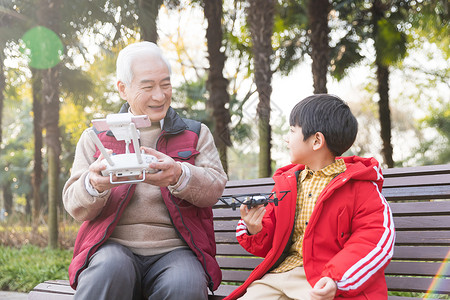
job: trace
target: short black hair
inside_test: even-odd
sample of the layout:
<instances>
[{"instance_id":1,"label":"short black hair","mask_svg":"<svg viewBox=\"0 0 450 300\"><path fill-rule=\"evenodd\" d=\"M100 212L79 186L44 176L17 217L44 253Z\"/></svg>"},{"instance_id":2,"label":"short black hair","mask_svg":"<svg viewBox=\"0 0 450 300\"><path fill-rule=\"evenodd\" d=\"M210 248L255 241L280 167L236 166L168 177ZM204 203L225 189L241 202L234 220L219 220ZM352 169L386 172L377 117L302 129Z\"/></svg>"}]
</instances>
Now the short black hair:
<instances>
[{"instance_id":1,"label":"short black hair","mask_svg":"<svg viewBox=\"0 0 450 300\"><path fill-rule=\"evenodd\" d=\"M321 132L324 136L329 150L336 156L342 155L345 151L349 149L355 140L357 134L358 128L357 120L352 113L348 105L342 100L339 97L327 94L315 94L304 99L298 103L292 110L290 116L290 126L301 126L305 141L317 132Z\"/></svg>"}]
</instances>

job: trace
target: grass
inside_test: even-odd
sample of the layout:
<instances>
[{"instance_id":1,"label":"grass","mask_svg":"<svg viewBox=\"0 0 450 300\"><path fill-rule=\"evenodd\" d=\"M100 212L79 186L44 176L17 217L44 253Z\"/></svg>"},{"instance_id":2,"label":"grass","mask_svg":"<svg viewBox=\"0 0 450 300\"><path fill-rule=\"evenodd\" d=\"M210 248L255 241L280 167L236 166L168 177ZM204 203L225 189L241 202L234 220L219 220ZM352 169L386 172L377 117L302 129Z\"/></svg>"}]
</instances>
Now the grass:
<instances>
[{"instance_id":1,"label":"grass","mask_svg":"<svg viewBox=\"0 0 450 300\"><path fill-rule=\"evenodd\" d=\"M4 290L24 292L29 292L35 286L44 280L61 279L68 279L68 275L67 271L72 257L72 251L65 249L56 249L42 248L31 245L26 245L20 248L5 246L0 246L0 290Z\"/></svg>"},{"instance_id":2,"label":"grass","mask_svg":"<svg viewBox=\"0 0 450 300\"><path fill-rule=\"evenodd\" d=\"M68 279L68 267L72 257L74 244L77 231L80 224L73 221L68 221L64 220L60 222L59 231L59 249L51 249L47 248L48 234L47 227L43 220L37 228L33 229L25 218L16 217L0 223L0 290L9 291L28 292L38 284L46 280L61 279Z\"/></svg>"}]
</instances>

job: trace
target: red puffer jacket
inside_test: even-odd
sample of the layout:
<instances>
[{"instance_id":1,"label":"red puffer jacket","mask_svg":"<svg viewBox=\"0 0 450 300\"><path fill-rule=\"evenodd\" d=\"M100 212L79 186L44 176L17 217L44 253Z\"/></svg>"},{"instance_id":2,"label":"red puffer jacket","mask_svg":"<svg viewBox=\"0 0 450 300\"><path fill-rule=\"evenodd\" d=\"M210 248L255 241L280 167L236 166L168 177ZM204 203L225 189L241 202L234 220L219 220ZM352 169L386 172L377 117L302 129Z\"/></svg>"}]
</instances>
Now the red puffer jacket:
<instances>
[{"instance_id":1,"label":"red puffer jacket","mask_svg":"<svg viewBox=\"0 0 450 300\"><path fill-rule=\"evenodd\" d=\"M389 205L381 193L383 179L378 162L372 158L366 159L354 156L344 158L347 170L334 178L320 194L304 234L303 247L303 257L304 267L308 282L313 286L321 277L331 277L337 284L336 298L341 298L381 300L387 299L387 287L383 271L392 257L395 236L393 221ZM297 180L299 172L305 167L301 165L288 165L278 170L273 177L275 182L274 191L278 192L288 190L292 191L276 206L269 204L264 215L262 231L255 235L248 235L245 227L240 224L237 230L237 240L249 253L266 258L255 269L241 287L237 289L225 299L235 299L243 295L250 283L260 278L283 261L291 244L290 239L294 224L297 194Z\"/></svg>"}]
</instances>

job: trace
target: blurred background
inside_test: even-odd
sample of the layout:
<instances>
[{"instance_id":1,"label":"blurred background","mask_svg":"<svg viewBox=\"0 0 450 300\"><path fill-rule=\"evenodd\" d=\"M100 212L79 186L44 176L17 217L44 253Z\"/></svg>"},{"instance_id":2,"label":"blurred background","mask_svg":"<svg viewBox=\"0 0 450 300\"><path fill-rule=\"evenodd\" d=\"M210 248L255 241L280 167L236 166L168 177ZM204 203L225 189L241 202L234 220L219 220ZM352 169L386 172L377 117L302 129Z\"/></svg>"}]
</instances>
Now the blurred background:
<instances>
[{"instance_id":1,"label":"blurred background","mask_svg":"<svg viewBox=\"0 0 450 300\"><path fill-rule=\"evenodd\" d=\"M39 249L47 246L69 250L59 267L64 271L78 226L63 210L61 200L61 188L69 176L77 141L82 131L91 125L91 120L117 112L123 102L116 91L115 62L118 51L128 44L141 40L153 41L161 47L172 66L173 106L183 116L202 121L211 128L225 169L230 179L243 179L272 176L275 169L290 162L283 136L287 133L289 112L297 102L314 93L332 93L347 101L359 121L359 132L355 144L345 155L374 156L386 168L450 163L450 18L448 1L444 0L266 0L191 0L0 0L0 236L2 245L17 247L35 245ZM11 283L18 275L12 272L11 279L0 279L0 289L15 289Z\"/></svg>"}]
</instances>

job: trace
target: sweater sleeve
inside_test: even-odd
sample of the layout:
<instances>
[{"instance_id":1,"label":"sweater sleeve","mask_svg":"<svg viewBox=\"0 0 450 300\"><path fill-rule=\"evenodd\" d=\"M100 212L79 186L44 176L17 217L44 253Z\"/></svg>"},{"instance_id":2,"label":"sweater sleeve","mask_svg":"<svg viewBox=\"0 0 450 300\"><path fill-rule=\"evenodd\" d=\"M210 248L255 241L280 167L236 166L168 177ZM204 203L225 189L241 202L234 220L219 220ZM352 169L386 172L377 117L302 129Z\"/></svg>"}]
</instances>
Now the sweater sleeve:
<instances>
[{"instance_id":1,"label":"sweater sleeve","mask_svg":"<svg viewBox=\"0 0 450 300\"><path fill-rule=\"evenodd\" d=\"M206 125L202 124L199 136L197 147L198 154L195 159L195 166L185 162L182 163L184 167L190 168L189 169L190 176L184 188L180 190L171 189L171 193L177 197L185 200L199 207L206 207L214 205L222 194L226 184L227 176L223 169L218 152L215 146L213 137L209 129Z\"/></svg>"},{"instance_id":2,"label":"sweater sleeve","mask_svg":"<svg viewBox=\"0 0 450 300\"><path fill-rule=\"evenodd\" d=\"M338 290L336 296L341 295L345 297L349 297L358 294L374 281L378 272L382 272L389 262L393 254L393 249L395 237L393 220L390 208L386 200L383 196L375 183L371 182L363 182L359 187L355 199L355 210L352 217L350 226L351 232L341 251L336 254L326 265L322 273L322 277L326 276L335 280L337 284ZM342 233L343 236L348 233Z\"/></svg>"},{"instance_id":3,"label":"sweater sleeve","mask_svg":"<svg viewBox=\"0 0 450 300\"><path fill-rule=\"evenodd\" d=\"M90 195L86 188L85 179L89 172L89 167L95 160L94 156L96 149L94 144L89 137L86 129L82 134L77 144L75 153L74 162L71 171L71 175L65 184L63 190L63 201L66 211L76 220L81 221L92 220L100 213L110 195L110 191L99 197L95 197Z\"/></svg>"}]
</instances>

